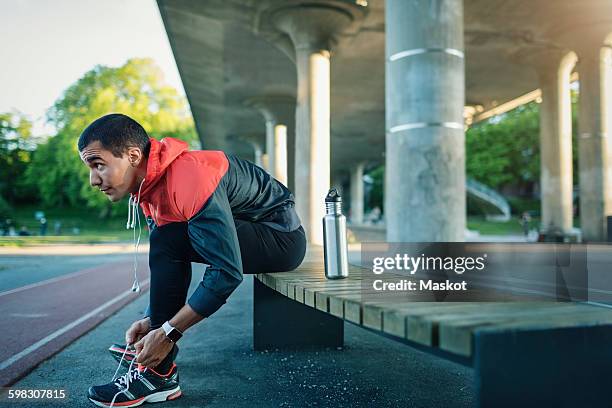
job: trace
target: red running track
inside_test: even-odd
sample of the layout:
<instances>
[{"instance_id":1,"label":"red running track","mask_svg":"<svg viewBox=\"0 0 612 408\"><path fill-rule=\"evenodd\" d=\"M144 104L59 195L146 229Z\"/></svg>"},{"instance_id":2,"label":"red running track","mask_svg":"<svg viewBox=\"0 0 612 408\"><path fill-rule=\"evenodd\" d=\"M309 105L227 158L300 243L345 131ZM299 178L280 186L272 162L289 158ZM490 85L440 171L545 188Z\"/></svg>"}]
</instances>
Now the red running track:
<instances>
[{"instance_id":1,"label":"red running track","mask_svg":"<svg viewBox=\"0 0 612 408\"><path fill-rule=\"evenodd\" d=\"M0 326L4 335L0 348L0 386L9 386L32 370L41 362L55 354L92 329L122 307L147 291L149 286L149 270L146 256L140 256L138 274L142 290L139 294L131 292L133 261L112 262L60 277L0 293Z\"/></svg>"}]
</instances>

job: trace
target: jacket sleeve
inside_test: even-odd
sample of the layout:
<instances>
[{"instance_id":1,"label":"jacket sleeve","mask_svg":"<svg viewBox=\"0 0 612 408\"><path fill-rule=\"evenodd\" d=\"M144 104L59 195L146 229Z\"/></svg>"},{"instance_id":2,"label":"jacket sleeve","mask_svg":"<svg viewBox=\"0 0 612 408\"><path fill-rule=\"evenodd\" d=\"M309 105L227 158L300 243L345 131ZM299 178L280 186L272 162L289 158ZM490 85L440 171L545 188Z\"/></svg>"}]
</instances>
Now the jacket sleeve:
<instances>
[{"instance_id":1,"label":"jacket sleeve","mask_svg":"<svg viewBox=\"0 0 612 408\"><path fill-rule=\"evenodd\" d=\"M193 294L189 297L188 303L197 313L204 317L208 317L221 307L229 296L243 280L243 274L240 249L236 229L229 202L226 195L224 186L220 183L206 202L200 211L188 220L188 233L193 248L204 260L208 264L202 280Z\"/></svg>"}]
</instances>

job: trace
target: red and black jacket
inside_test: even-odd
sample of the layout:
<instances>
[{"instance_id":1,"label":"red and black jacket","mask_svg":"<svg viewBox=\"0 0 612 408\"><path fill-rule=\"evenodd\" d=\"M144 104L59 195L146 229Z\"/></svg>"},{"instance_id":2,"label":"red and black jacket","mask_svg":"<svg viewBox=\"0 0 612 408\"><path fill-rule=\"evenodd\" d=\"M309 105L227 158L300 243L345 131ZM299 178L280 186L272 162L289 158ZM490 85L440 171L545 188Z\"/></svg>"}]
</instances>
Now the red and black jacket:
<instances>
[{"instance_id":1,"label":"red and black jacket","mask_svg":"<svg viewBox=\"0 0 612 408\"><path fill-rule=\"evenodd\" d=\"M294 208L294 196L288 189L262 169L250 162L220 151L189 151L187 143L173 138L165 138L160 141L152 138L148 157L147 170L140 197L141 206L151 229L173 222L187 222L189 238L192 246L208 264L203 279L187 302L200 315L207 317L220 308L243 279L241 257L234 219L262 223L280 231L290 232L299 229L301 222Z\"/></svg>"}]
</instances>

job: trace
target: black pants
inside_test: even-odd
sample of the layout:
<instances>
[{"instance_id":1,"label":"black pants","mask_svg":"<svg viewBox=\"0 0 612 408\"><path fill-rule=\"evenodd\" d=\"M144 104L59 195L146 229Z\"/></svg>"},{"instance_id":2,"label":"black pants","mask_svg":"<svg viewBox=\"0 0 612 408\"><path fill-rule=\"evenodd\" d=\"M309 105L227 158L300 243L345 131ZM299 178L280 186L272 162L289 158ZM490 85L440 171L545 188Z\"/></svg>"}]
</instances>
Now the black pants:
<instances>
[{"instance_id":1,"label":"black pants","mask_svg":"<svg viewBox=\"0 0 612 408\"><path fill-rule=\"evenodd\" d=\"M155 329L171 318L185 305L192 275L191 262L206 263L190 244L186 222L172 223L156 228L151 232L150 239L149 265L150 269L150 311L151 327ZM302 227L292 232L281 232L262 224L239 220L235 220L244 274L251 274L290 271L301 265L306 249L306 236ZM165 372L174 359L178 350L175 346L173 350L159 367Z\"/></svg>"}]
</instances>

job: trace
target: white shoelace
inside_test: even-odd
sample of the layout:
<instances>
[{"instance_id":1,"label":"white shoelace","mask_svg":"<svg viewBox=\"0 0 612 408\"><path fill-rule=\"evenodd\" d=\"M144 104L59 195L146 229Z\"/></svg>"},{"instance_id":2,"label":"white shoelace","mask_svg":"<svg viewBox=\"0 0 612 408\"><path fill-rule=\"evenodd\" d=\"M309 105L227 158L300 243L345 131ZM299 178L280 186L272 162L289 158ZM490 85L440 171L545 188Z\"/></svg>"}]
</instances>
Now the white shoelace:
<instances>
[{"instance_id":1,"label":"white shoelace","mask_svg":"<svg viewBox=\"0 0 612 408\"><path fill-rule=\"evenodd\" d=\"M141 372L137 369L139 368L133 368L125 374L117 378L116 382L115 380L115 385L121 390L129 388L130 383L134 380L140 377L141 377Z\"/></svg>"},{"instance_id":2,"label":"white shoelace","mask_svg":"<svg viewBox=\"0 0 612 408\"><path fill-rule=\"evenodd\" d=\"M131 361L127 373L117 378L116 376L120 369L126 353L130 345L131 344L126 344L125 348L120 361L114 375L112 380L119 389L119 391L114 395L109 407L113 407L116 399L119 394L125 394L129 389L131 382L140 377L142 374L137 367L133 369L133 365L137 358L136 354Z\"/></svg>"}]
</instances>

